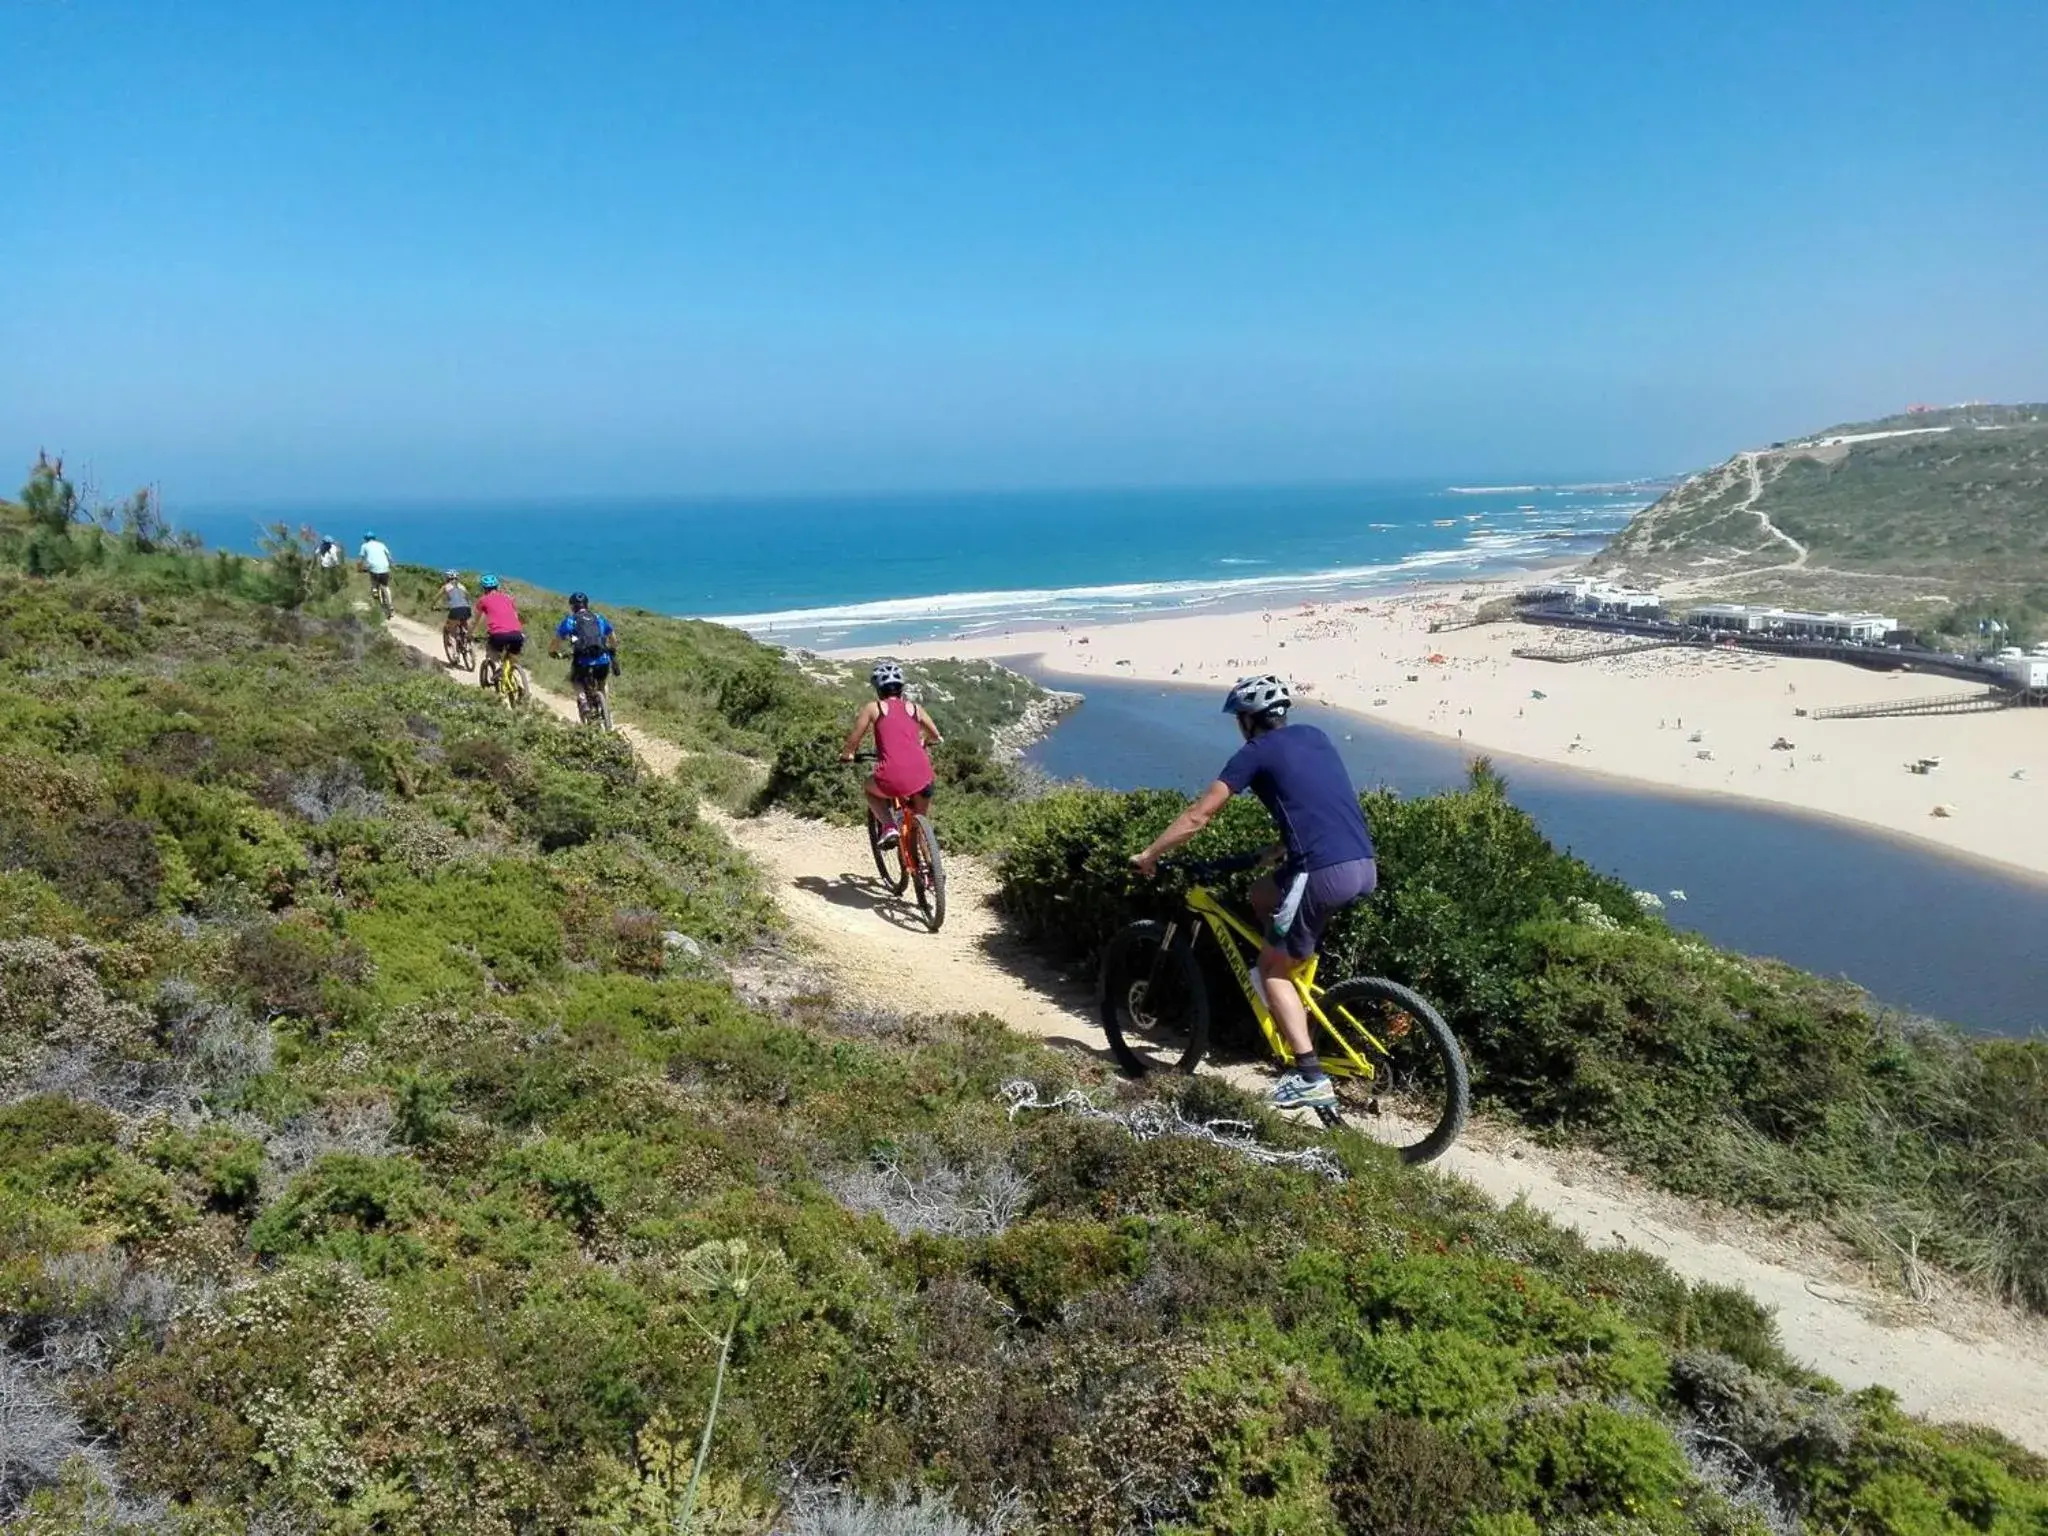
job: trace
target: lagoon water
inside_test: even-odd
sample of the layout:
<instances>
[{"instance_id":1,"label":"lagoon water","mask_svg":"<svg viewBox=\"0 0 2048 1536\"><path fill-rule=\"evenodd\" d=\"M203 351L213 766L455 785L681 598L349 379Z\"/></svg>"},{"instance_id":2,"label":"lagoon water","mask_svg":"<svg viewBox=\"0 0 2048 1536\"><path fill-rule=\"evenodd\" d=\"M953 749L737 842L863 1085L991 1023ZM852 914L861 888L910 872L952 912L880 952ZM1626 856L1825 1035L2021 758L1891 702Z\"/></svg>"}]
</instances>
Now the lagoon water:
<instances>
[{"instance_id":1,"label":"lagoon water","mask_svg":"<svg viewBox=\"0 0 2048 1536\"><path fill-rule=\"evenodd\" d=\"M1517 760L1497 760L1515 802L1530 812L1553 841L1630 884L1666 897L1666 918L1728 948L1778 958L1822 974L1847 976L1893 1006L1948 1019L1978 1031L2017 1035L2048 1026L2048 886L1832 822L1727 799L1638 792L1595 777ZM1211 781L1236 740L1211 691L1090 678L1085 702L1027 755L1047 772L1112 788L1162 786L1192 791ZM1303 717L1331 733L1360 784L1419 794L1462 784L1470 756L1454 743L1398 732L1342 711L1317 709ZM1076 686L1045 676L1049 686Z\"/></svg>"}]
</instances>

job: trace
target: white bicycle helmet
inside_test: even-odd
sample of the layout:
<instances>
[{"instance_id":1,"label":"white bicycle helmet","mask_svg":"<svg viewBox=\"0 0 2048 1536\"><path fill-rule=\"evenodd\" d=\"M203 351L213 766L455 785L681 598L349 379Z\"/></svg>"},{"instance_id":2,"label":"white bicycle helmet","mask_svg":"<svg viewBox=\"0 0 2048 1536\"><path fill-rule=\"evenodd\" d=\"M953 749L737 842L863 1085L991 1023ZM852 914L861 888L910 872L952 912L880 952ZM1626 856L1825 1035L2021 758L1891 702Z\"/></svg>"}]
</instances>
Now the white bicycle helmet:
<instances>
[{"instance_id":1,"label":"white bicycle helmet","mask_svg":"<svg viewBox=\"0 0 2048 1536\"><path fill-rule=\"evenodd\" d=\"M895 661L885 660L876 663L870 674L870 683L877 690L892 686L902 687L905 683L905 676L901 665Z\"/></svg>"},{"instance_id":2,"label":"white bicycle helmet","mask_svg":"<svg viewBox=\"0 0 2048 1536\"><path fill-rule=\"evenodd\" d=\"M1256 716L1285 711L1291 706L1291 687L1284 679L1269 674L1242 678L1231 689L1222 707L1223 713L1239 716Z\"/></svg>"}]
</instances>

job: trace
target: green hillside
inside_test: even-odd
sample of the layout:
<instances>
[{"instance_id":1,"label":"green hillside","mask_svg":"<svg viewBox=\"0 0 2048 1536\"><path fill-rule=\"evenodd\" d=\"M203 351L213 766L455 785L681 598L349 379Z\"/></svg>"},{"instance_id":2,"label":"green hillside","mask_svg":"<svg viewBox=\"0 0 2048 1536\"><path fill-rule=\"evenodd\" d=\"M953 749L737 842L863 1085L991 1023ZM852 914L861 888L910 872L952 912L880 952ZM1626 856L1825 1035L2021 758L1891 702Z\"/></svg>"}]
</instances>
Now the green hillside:
<instances>
[{"instance_id":1,"label":"green hillside","mask_svg":"<svg viewBox=\"0 0 2048 1536\"><path fill-rule=\"evenodd\" d=\"M1958 407L1838 427L1734 458L1688 479L1633 520L1595 561L1593 568L1643 581L1711 581L1722 596L1753 595L1834 605L1846 601L1907 612L1955 628L1984 613L2029 630L2048 618L2048 405Z\"/></svg>"},{"instance_id":2,"label":"green hillside","mask_svg":"<svg viewBox=\"0 0 2048 1536\"><path fill-rule=\"evenodd\" d=\"M1450 1536L2030 1533L2048 1526L2048 1465L1990 1432L1914 1420L1881 1388L1847 1394L1789 1361L1758 1304L1411 1169L1356 1133L1310 1137L1209 1078L1137 1087L978 1018L848 1007L802 971L757 874L676 782L647 772L615 739L508 712L392 643L284 549L260 562L47 516L0 520L0 1526L27 1533L417 1536L1022 1536L1022 1532ZM1497 1093L1549 1082L1559 1124L1664 1078L1653 1115L1753 1113L1758 1178L1804 1178L1781 1148L1806 1145L1872 1176L1853 1124L1882 1102L1892 1153L1939 1205L1995 1211L2023 1287L2042 1267L2014 1228L2039 1215L2037 1053L1886 1025L1837 987L1822 1013L1803 984L1676 939L1482 786L1388 818L1389 940L1463 978L1462 1009L1480 1021L1537 945L1551 1017L1485 1058ZM1032 805L1006 880L1040 926L1081 945L1116 900L1117 838L1170 809L1156 797L1055 796ZM666 699L734 757L756 763L833 711L744 636L670 634ZM1946 1143L1989 1146L1966 1197L1922 1159L1936 1058L1997 1090ZM1705 996L1730 1002L1672 1037L1655 1028ZM777 677L769 702L731 679ZM1078 1107L1017 1112L1078 1089Z\"/></svg>"}]
</instances>

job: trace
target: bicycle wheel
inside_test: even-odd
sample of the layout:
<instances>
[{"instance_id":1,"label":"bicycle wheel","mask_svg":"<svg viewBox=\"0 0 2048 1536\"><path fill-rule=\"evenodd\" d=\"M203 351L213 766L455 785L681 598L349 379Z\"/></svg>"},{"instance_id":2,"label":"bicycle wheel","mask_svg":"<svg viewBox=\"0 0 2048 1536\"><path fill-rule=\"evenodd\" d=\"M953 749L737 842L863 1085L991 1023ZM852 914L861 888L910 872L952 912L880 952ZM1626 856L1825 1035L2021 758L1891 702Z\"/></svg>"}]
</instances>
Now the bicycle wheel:
<instances>
[{"instance_id":1,"label":"bicycle wheel","mask_svg":"<svg viewBox=\"0 0 2048 1536\"><path fill-rule=\"evenodd\" d=\"M894 847L885 848L882 842L884 828L870 810L868 817L868 829L871 851L882 884L894 895L902 895L909 879L903 865L900 839Z\"/></svg>"},{"instance_id":2,"label":"bicycle wheel","mask_svg":"<svg viewBox=\"0 0 2048 1536\"><path fill-rule=\"evenodd\" d=\"M1319 998L1320 1007L1343 1044L1337 1050L1323 1049L1323 1060L1332 1073L1371 1084L1370 1112L1388 1117L1382 1128L1395 1132L1392 1141L1405 1163L1422 1163L1440 1156L1457 1139L1470 1113L1470 1088L1465 1059L1453 1033L1431 1004L1407 988L1383 978L1355 977L1339 982ZM1369 1077L1346 1057L1346 1047L1372 1069Z\"/></svg>"},{"instance_id":3,"label":"bicycle wheel","mask_svg":"<svg viewBox=\"0 0 2048 1536\"><path fill-rule=\"evenodd\" d=\"M945 919L946 881L942 855L935 830L927 816L910 817L904 836L915 836L915 865L910 872L917 902L930 931L936 933Z\"/></svg>"},{"instance_id":4,"label":"bicycle wheel","mask_svg":"<svg viewBox=\"0 0 2048 1536\"><path fill-rule=\"evenodd\" d=\"M459 633L450 631L444 628L444 658L448 667L454 668L459 665L461 650Z\"/></svg>"},{"instance_id":5,"label":"bicycle wheel","mask_svg":"<svg viewBox=\"0 0 2048 1536\"><path fill-rule=\"evenodd\" d=\"M1106 949L1102 964L1102 1022L1113 1054L1124 1071L1136 1077L1164 1069L1192 1073L1207 1049L1210 1019L1208 998L1191 949L1195 928L1180 930L1155 921L1138 921L1123 929Z\"/></svg>"},{"instance_id":6,"label":"bicycle wheel","mask_svg":"<svg viewBox=\"0 0 2048 1536\"><path fill-rule=\"evenodd\" d=\"M524 707L530 700L530 682L526 670L515 662L510 662L506 685L506 700L509 707L516 711Z\"/></svg>"},{"instance_id":7,"label":"bicycle wheel","mask_svg":"<svg viewBox=\"0 0 2048 1536\"><path fill-rule=\"evenodd\" d=\"M597 704L598 720L602 730L609 733L616 729L609 699L608 689L601 689L595 691Z\"/></svg>"},{"instance_id":8,"label":"bicycle wheel","mask_svg":"<svg viewBox=\"0 0 2048 1536\"><path fill-rule=\"evenodd\" d=\"M477 680L481 688L488 691L497 689L498 684L498 674L501 664L497 658L487 654L477 669Z\"/></svg>"}]
</instances>

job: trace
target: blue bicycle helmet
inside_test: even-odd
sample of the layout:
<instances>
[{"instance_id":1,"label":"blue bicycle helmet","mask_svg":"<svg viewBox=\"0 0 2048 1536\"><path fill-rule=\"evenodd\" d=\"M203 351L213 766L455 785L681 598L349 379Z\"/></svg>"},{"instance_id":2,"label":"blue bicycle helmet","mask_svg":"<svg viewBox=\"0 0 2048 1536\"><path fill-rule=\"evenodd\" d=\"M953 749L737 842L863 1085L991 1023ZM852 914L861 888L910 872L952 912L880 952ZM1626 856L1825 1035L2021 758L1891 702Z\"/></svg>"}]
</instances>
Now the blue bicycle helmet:
<instances>
[{"instance_id":1,"label":"blue bicycle helmet","mask_svg":"<svg viewBox=\"0 0 2048 1536\"><path fill-rule=\"evenodd\" d=\"M484 573L479 580L479 588L484 591L490 591L497 590L500 584L498 579L494 574Z\"/></svg>"}]
</instances>

